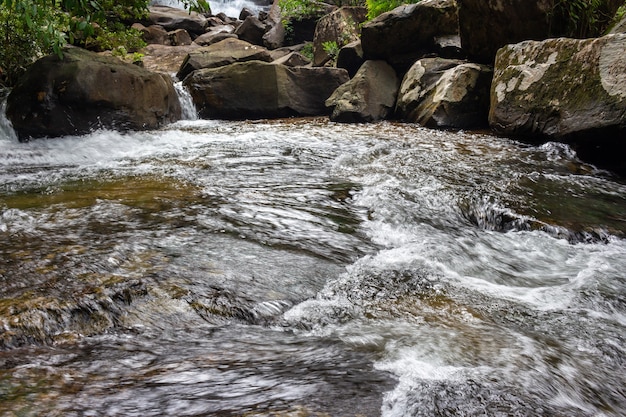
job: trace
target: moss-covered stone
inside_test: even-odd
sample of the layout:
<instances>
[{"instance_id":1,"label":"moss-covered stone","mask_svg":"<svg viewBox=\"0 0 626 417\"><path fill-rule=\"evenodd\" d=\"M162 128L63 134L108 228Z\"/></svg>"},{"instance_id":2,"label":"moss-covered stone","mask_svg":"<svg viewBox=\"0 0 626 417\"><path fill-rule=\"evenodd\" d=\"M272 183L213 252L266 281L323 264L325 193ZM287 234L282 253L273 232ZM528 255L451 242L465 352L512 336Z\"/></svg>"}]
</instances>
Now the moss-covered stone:
<instances>
[{"instance_id":1,"label":"moss-covered stone","mask_svg":"<svg viewBox=\"0 0 626 417\"><path fill-rule=\"evenodd\" d=\"M626 126L626 57L623 52L626 48L626 35L609 35L602 38L586 40L578 40L562 38L547 40L542 42L528 41L504 47L498 51L491 93L491 105L489 119L491 127L499 133L550 138L563 138L606 129L623 133Z\"/></svg>"}]
</instances>

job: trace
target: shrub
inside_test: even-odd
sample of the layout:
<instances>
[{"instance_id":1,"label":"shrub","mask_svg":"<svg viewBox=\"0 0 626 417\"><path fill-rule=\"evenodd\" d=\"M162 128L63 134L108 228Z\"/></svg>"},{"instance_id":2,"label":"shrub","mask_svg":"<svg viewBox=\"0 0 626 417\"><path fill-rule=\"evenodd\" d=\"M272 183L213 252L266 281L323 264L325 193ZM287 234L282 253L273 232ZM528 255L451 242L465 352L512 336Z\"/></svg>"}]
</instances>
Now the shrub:
<instances>
[{"instance_id":1,"label":"shrub","mask_svg":"<svg viewBox=\"0 0 626 417\"><path fill-rule=\"evenodd\" d=\"M383 13L390 11L403 4L410 4L417 3L421 0L409 0L405 1L399 0L366 0L366 4L368 11L367 19L373 19Z\"/></svg>"}]
</instances>

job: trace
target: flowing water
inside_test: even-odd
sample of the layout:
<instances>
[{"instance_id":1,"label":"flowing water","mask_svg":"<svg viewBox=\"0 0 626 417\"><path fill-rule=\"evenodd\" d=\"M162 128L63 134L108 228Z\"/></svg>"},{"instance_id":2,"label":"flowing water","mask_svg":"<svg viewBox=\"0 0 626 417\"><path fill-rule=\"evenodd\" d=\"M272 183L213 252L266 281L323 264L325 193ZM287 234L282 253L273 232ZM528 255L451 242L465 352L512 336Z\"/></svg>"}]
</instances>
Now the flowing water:
<instances>
[{"instance_id":1,"label":"flowing water","mask_svg":"<svg viewBox=\"0 0 626 417\"><path fill-rule=\"evenodd\" d=\"M97 131L89 135L19 143L4 118L0 122L0 416L620 416L626 414L626 184L582 162L564 145L531 146L481 133L439 131L391 122L361 125L333 124L322 118L245 122L186 120L152 132Z\"/></svg>"}]
</instances>

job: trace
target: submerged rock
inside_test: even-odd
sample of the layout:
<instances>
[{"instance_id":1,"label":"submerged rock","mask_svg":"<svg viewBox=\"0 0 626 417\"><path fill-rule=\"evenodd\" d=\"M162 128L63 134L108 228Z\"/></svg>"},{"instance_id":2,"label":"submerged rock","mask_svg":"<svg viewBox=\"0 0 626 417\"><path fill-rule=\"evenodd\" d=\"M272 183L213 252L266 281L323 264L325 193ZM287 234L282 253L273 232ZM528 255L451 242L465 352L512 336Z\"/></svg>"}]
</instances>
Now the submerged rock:
<instances>
[{"instance_id":1,"label":"submerged rock","mask_svg":"<svg viewBox=\"0 0 626 417\"><path fill-rule=\"evenodd\" d=\"M332 109L331 120L342 122L365 122L386 119L393 111L399 84L395 70L384 61L378 60L376 61L366 61L351 80L339 87L326 102L326 106Z\"/></svg>"},{"instance_id":2,"label":"submerged rock","mask_svg":"<svg viewBox=\"0 0 626 417\"><path fill-rule=\"evenodd\" d=\"M77 48L67 48L62 59L55 55L44 57L31 66L9 95L7 105L7 113L20 139L84 134L99 128L108 128L122 130L138 130L153 129L181 118L181 107L170 77L149 71L134 65L123 62L117 58L98 54Z\"/></svg>"},{"instance_id":3,"label":"submerged rock","mask_svg":"<svg viewBox=\"0 0 626 417\"><path fill-rule=\"evenodd\" d=\"M184 80L185 87L189 90L200 116L204 118L243 119L282 117L302 115L323 115L328 113L324 103L336 88L348 80L348 75L345 70L333 68L288 67L288 66L258 61L251 61L215 68L196 70Z\"/></svg>"}]
</instances>

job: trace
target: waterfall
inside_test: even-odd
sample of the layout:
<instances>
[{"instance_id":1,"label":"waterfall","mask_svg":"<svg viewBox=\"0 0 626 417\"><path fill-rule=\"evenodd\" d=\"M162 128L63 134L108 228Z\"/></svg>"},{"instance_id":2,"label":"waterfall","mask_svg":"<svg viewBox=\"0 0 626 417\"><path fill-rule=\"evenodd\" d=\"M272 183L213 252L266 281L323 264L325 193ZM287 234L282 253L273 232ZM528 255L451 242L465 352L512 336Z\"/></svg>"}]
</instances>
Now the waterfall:
<instances>
[{"instance_id":1,"label":"waterfall","mask_svg":"<svg viewBox=\"0 0 626 417\"><path fill-rule=\"evenodd\" d=\"M217 14L222 12L228 16L234 18L238 17L241 11L244 7L249 9L258 14L259 11L264 10L268 10L270 6L259 4L260 2L253 0L211 0L209 2L212 14ZM179 0L154 0L149 3L152 5L160 5L180 8L184 8L184 6Z\"/></svg>"},{"instance_id":2,"label":"waterfall","mask_svg":"<svg viewBox=\"0 0 626 417\"><path fill-rule=\"evenodd\" d=\"M183 120L197 120L198 118L196 109L190 94L189 93L182 84L182 81L175 81L174 84L180 103L181 107L181 115Z\"/></svg>"},{"instance_id":3,"label":"waterfall","mask_svg":"<svg viewBox=\"0 0 626 417\"><path fill-rule=\"evenodd\" d=\"M10 121L6 118L6 103L8 95L8 90L0 90L0 140L4 140L17 141L17 136Z\"/></svg>"}]
</instances>

